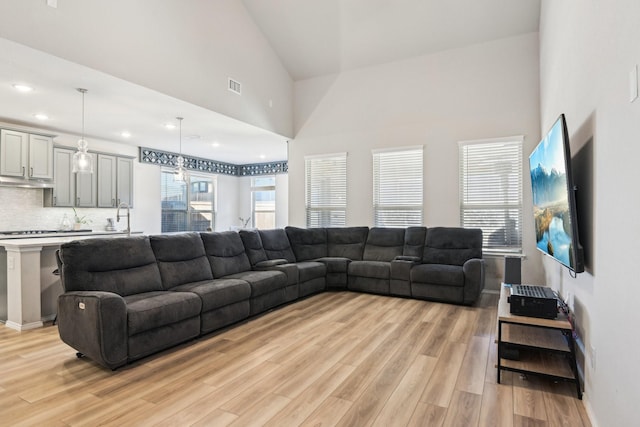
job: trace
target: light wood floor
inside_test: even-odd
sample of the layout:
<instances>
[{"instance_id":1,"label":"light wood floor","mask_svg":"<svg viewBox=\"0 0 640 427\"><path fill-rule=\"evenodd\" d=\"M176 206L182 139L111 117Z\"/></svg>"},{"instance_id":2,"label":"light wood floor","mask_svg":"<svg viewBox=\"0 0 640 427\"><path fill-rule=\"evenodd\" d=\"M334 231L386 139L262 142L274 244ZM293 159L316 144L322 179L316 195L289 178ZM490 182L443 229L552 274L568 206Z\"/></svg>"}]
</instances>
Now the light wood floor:
<instances>
[{"instance_id":1,"label":"light wood floor","mask_svg":"<svg viewBox=\"0 0 640 427\"><path fill-rule=\"evenodd\" d=\"M0 425L64 426L69 425L151 425L182 426L266 425L275 426L320 425L362 426L591 426L572 385L503 373L502 384L496 384L496 347L495 342L497 295L484 294L476 308L355 293L325 293L272 312L248 322L142 360L113 372L85 359L76 359L75 351L60 341L55 325L20 333L0 325Z\"/></svg>"}]
</instances>

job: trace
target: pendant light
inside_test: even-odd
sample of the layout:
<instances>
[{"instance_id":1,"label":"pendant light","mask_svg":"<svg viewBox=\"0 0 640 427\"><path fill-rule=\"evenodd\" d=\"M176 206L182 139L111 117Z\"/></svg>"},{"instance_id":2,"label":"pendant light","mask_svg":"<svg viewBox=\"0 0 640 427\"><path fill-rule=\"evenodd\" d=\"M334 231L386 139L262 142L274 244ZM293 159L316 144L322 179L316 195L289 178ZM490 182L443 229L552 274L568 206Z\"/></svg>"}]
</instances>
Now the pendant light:
<instances>
[{"instance_id":1,"label":"pendant light","mask_svg":"<svg viewBox=\"0 0 640 427\"><path fill-rule=\"evenodd\" d=\"M179 181L186 182L186 171L184 165L184 159L182 155L182 144L181 129L183 117L175 117L179 122L179 155L176 160L176 164L177 166L174 172L174 180Z\"/></svg>"},{"instance_id":2,"label":"pendant light","mask_svg":"<svg viewBox=\"0 0 640 427\"><path fill-rule=\"evenodd\" d=\"M78 141L78 150L73 156L73 166L72 173L93 173L93 167L92 156L87 152L88 144L84 136L84 97L87 89L79 88L76 90L82 94L82 132L81 137Z\"/></svg>"}]
</instances>

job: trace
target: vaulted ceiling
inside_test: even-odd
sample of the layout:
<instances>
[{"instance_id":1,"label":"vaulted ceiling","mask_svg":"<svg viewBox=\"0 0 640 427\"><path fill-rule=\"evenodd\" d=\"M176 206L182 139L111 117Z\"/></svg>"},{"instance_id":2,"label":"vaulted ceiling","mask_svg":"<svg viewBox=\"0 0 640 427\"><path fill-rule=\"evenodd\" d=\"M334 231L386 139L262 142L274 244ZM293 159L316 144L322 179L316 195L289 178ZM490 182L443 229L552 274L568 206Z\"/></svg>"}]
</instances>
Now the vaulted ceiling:
<instances>
[{"instance_id":1,"label":"vaulted ceiling","mask_svg":"<svg viewBox=\"0 0 640 427\"><path fill-rule=\"evenodd\" d=\"M294 81L393 61L537 31L540 11L540 0L240 0ZM186 154L235 163L254 163L286 159L286 138L192 104L4 39L0 39L0 120L38 128L44 126L57 131L73 134L80 134L80 95L73 89L80 83L89 89L87 96L87 132L91 137L171 151L176 151L177 134L168 132L159 124L176 120L169 112L180 111L184 116L184 138L200 142L186 145ZM37 91L27 96L14 90L10 85L20 78L37 83ZM55 111L55 119L44 124L33 117L40 110ZM132 131L132 137L127 141L118 134L126 129ZM256 52L233 52L242 55L252 55ZM153 25L152 21L141 21L141 25ZM97 98L96 93L109 93ZM215 141L220 147L211 149Z\"/></svg>"},{"instance_id":2,"label":"vaulted ceiling","mask_svg":"<svg viewBox=\"0 0 640 427\"><path fill-rule=\"evenodd\" d=\"M296 80L394 61L517 35L539 31L540 0L321 0L242 0L255 22L266 36L294 80Z\"/></svg>"}]
</instances>

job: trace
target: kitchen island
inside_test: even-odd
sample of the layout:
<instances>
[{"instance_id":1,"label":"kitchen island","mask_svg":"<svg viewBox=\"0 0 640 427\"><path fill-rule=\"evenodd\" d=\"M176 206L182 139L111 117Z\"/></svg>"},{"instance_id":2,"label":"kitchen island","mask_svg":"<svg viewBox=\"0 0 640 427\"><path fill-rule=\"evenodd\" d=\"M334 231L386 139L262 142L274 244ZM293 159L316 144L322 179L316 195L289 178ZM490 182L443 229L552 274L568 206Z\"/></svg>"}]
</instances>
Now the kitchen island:
<instances>
[{"instance_id":1,"label":"kitchen island","mask_svg":"<svg viewBox=\"0 0 640 427\"><path fill-rule=\"evenodd\" d=\"M56 311L57 298L63 291L59 278L54 272L57 267L55 252L64 243L76 240L100 237L120 237L129 235L126 231L94 231L90 232L71 232L40 234L35 237L14 237L0 239L0 321L6 319L5 326L19 331L43 327L43 321L54 319ZM142 234L142 232L135 232L131 234Z\"/></svg>"}]
</instances>

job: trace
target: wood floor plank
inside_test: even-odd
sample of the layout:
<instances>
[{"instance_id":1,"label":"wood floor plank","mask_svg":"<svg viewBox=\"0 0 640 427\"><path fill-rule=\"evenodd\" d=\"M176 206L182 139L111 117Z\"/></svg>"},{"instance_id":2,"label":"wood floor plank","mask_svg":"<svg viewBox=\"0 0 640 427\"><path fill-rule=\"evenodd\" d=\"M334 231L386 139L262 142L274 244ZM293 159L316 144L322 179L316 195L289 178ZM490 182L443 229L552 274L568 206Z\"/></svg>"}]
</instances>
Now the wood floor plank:
<instances>
[{"instance_id":1,"label":"wood floor plank","mask_svg":"<svg viewBox=\"0 0 640 427\"><path fill-rule=\"evenodd\" d=\"M0 326L0 425L32 425L65 426L104 425L121 426L134 425L187 426L266 425L273 426L326 425L438 426L465 423L482 426L551 426L590 427L586 412L572 385L533 378L524 379L503 371L501 384L496 384L496 358L495 331L497 296L484 294L473 307L349 292L332 292L316 295L111 371L86 358L77 359L74 350L62 343L56 327L49 324L37 330L19 332Z\"/></svg>"},{"instance_id":2,"label":"wood floor plank","mask_svg":"<svg viewBox=\"0 0 640 427\"><path fill-rule=\"evenodd\" d=\"M446 427L477 426L481 407L482 397L476 394L455 390L452 400L447 412L443 426Z\"/></svg>"},{"instance_id":3,"label":"wood floor plank","mask_svg":"<svg viewBox=\"0 0 640 427\"><path fill-rule=\"evenodd\" d=\"M313 413L329 396L333 390L349 376L356 367L350 365L336 364L310 386L306 390L293 400L265 425L274 427L299 425Z\"/></svg>"},{"instance_id":4,"label":"wood floor plank","mask_svg":"<svg viewBox=\"0 0 640 427\"><path fill-rule=\"evenodd\" d=\"M419 402L407 426L410 427L422 427L426 426L433 427L439 427L443 425L447 411L447 408L445 408L434 405Z\"/></svg>"},{"instance_id":5,"label":"wood floor plank","mask_svg":"<svg viewBox=\"0 0 640 427\"><path fill-rule=\"evenodd\" d=\"M511 387L501 384L486 383L483 390L481 412L480 411L479 427L513 427L513 395Z\"/></svg>"},{"instance_id":6,"label":"wood floor plank","mask_svg":"<svg viewBox=\"0 0 640 427\"><path fill-rule=\"evenodd\" d=\"M437 406L448 407L452 396L463 359L468 345L455 342L448 342L444 348L428 384L419 401L433 404Z\"/></svg>"},{"instance_id":7,"label":"wood floor plank","mask_svg":"<svg viewBox=\"0 0 640 427\"><path fill-rule=\"evenodd\" d=\"M514 378L513 394L514 400L514 414L529 418L540 420L547 420L547 413L545 407L544 396L539 384L539 379L533 377L529 378L519 377L521 378Z\"/></svg>"},{"instance_id":8,"label":"wood floor plank","mask_svg":"<svg viewBox=\"0 0 640 427\"><path fill-rule=\"evenodd\" d=\"M374 424L383 426L398 425L407 425L410 420L422 394L432 374L437 362L436 358L422 355L418 355L411 365L375 420Z\"/></svg>"},{"instance_id":9,"label":"wood floor plank","mask_svg":"<svg viewBox=\"0 0 640 427\"><path fill-rule=\"evenodd\" d=\"M300 425L303 427L314 427L335 426L352 405L351 402L332 396L330 396Z\"/></svg>"},{"instance_id":10,"label":"wood floor plank","mask_svg":"<svg viewBox=\"0 0 640 427\"><path fill-rule=\"evenodd\" d=\"M457 380L456 389L462 391L482 395L484 386L485 372L489 352L490 338L474 336L470 338Z\"/></svg>"}]
</instances>

